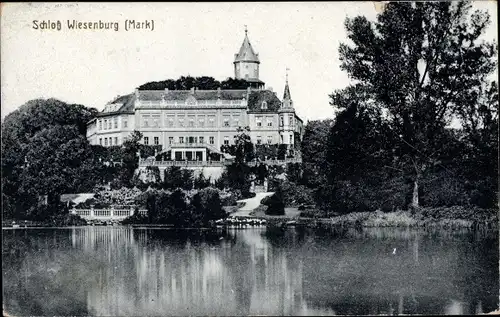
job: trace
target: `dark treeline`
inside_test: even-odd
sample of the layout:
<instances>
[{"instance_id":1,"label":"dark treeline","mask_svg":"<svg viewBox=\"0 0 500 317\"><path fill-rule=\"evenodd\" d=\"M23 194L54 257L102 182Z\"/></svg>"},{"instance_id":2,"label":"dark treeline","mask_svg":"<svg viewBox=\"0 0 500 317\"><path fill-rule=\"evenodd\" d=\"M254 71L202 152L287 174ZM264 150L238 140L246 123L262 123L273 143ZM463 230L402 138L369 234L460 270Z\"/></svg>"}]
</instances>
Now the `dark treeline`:
<instances>
[{"instance_id":1,"label":"dark treeline","mask_svg":"<svg viewBox=\"0 0 500 317\"><path fill-rule=\"evenodd\" d=\"M386 210L459 205L496 208L498 185L498 85L488 79L497 66L495 58L496 46L478 39L490 21L488 13L472 12L470 4L465 2L405 2L389 3L376 22L369 22L364 16L347 19L345 24L350 44L340 44L341 68L346 71L354 83L346 88L333 92L330 104L339 110L335 120L308 122L302 146L304 163L302 183L313 190L316 201L325 213L361 211L381 209Z\"/></svg>"},{"instance_id":2,"label":"dark treeline","mask_svg":"<svg viewBox=\"0 0 500 317\"><path fill-rule=\"evenodd\" d=\"M150 82L143 84L138 87L139 90L162 90L166 89L173 90L187 90L194 88L201 90L217 90L218 88L231 90L246 89L250 85L245 79L228 78L223 81L216 80L212 77L206 76L196 77L186 76L182 76L176 80L172 79L166 79L168 80Z\"/></svg>"},{"instance_id":3,"label":"dark treeline","mask_svg":"<svg viewBox=\"0 0 500 317\"><path fill-rule=\"evenodd\" d=\"M59 213L59 196L66 193L92 192L97 185L110 183L115 188L134 186L138 179L133 175L138 163L138 152L143 158L154 154L155 146L145 146L139 143L142 136L134 132L122 147L106 147L90 145L86 137L86 123L96 115L97 110L87 108L81 105L67 104L55 99L38 99L30 101L6 117L2 125L2 210L4 218L35 219L44 219ZM113 165L114 161L121 165Z\"/></svg>"},{"instance_id":4,"label":"dark treeline","mask_svg":"<svg viewBox=\"0 0 500 317\"><path fill-rule=\"evenodd\" d=\"M490 22L489 14L482 12L472 12L468 2L395 2L388 4L374 23L363 17L347 19L345 25L349 42L340 44L341 67L352 80L352 84L331 94L331 103L338 111L334 120L312 121L307 124L301 148L303 163L271 168L260 166L251 169L246 163L249 159L269 157L283 158L289 154L283 146L252 145L246 129L240 130L233 146L222 149L236 156L235 163L228 167L214 186L236 192L238 198L250 196L251 181L261 182L268 177L270 189L277 194L268 203L281 206L317 205L316 213L321 216L358 211L390 210L450 206L496 208L498 185L498 85L489 79L496 68L497 45L481 40L481 35ZM142 186L144 182L137 177L138 153L143 157L153 156L155 148L140 144L141 134L135 131L121 147L90 146L86 138L86 123L98 113L81 105L68 104L54 99L30 101L6 117L2 125L2 211L5 218L43 219L61 210L49 206L56 205L60 194L93 191L97 185L111 183L112 188ZM248 83L232 79L219 82L210 77L188 77L144 84L139 89L218 89L244 89ZM159 189L204 188L207 179L197 179L178 170L170 170L162 183L155 177ZM41 207L39 198L47 195L49 207Z\"/></svg>"}]
</instances>

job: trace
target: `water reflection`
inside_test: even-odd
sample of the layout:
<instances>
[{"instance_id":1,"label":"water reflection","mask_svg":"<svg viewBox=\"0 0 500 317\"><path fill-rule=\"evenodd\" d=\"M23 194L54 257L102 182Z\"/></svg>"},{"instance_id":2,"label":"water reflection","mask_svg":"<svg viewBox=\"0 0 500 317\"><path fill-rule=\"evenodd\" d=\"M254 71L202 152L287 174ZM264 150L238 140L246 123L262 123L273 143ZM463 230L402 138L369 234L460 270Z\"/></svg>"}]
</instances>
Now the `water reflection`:
<instances>
[{"instance_id":1,"label":"water reflection","mask_svg":"<svg viewBox=\"0 0 500 317\"><path fill-rule=\"evenodd\" d=\"M133 229L121 227L87 227L70 229L26 230L4 230L4 303L8 312L14 315L68 315L85 314L113 316L160 315L323 315L346 314L471 314L495 310L498 297L498 233L450 232L384 229L311 232L304 230L258 229L207 231L181 231L158 229Z\"/></svg>"}]
</instances>

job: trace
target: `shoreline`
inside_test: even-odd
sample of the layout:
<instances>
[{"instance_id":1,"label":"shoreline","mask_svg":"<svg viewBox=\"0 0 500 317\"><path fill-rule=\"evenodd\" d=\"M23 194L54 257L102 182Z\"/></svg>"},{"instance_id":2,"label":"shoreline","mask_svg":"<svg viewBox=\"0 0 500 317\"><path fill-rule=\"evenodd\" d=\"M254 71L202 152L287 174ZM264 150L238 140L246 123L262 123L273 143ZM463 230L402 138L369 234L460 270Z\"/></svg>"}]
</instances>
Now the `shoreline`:
<instances>
[{"instance_id":1,"label":"shoreline","mask_svg":"<svg viewBox=\"0 0 500 317\"><path fill-rule=\"evenodd\" d=\"M232 227L244 226L291 227L296 226L321 229L326 227L367 228L400 228L402 227L413 228L439 227L444 229L467 228L471 229L480 228L485 228L494 230L498 230L499 225L495 215L490 215L486 219L485 215L478 215L475 218L463 219L465 217L450 218L452 217L443 217L437 218L424 216L421 212L413 213L410 211L385 212L359 212L325 218L313 218L297 216L274 216L261 214L241 217L231 215L212 227L189 228L175 227L174 225L164 224L139 223L135 224L110 224L106 225L98 224L83 224L72 225L39 223L31 222L25 225L23 221L16 222L16 225L2 223L2 229L56 228L89 227L87 226L104 227L160 228L185 230L218 228L226 226L234 226ZM265 224L256 224L256 220L265 220Z\"/></svg>"}]
</instances>

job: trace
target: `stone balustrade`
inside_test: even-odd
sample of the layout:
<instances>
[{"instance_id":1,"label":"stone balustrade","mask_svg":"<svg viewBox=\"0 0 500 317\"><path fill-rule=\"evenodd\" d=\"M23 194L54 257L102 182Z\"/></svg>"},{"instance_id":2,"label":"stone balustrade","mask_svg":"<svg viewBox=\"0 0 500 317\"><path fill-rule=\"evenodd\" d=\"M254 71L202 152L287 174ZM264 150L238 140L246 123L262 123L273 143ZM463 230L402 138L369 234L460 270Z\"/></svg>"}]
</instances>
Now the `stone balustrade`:
<instances>
[{"instance_id":1,"label":"stone balustrade","mask_svg":"<svg viewBox=\"0 0 500 317\"><path fill-rule=\"evenodd\" d=\"M222 167L228 164L228 162L216 161L157 161L141 160L139 163L139 167L155 166L162 167L178 166L179 167L210 167L208 166L217 167Z\"/></svg>"},{"instance_id":2,"label":"stone balustrade","mask_svg":"<svg viewBox=\"0 0 500 317\"><path fill-rule=\"evenodd\" d=\"M116 209L112 207L108 208L96 209L92 207L87 209L78 209L74 208L69 212L74 215L77 215L87 220L122 220L130 216L134 215L135 208L121 209ZM147 211L146 209L139 209L139 214L146 215Z\"/></svg>"},{"instance_id":3,"label":"stone balustrade","mask_svg":"<svg viewBox=\"0 0 500 317\"><path fill-rule=\"evenodd\" d=\"M180 167L211 167L209 166L217 167L221 167L232 164L232 161L156 161L144 159L140 159L139 164L140 167L154 166L161 167L177 166ZM290 158L283 160L268 160L255 162L255 161L245 163L250 166L255 166L259 164L274 165L284 165L288 163L300 163L303 161L299 158Z\"/></svg>"},{"instance_id":4,"label":"stone balustrade","mask_svg":"<svg viewBox=\"0 0 500 317\"><path fill-rule=\"evenodd\" d=\"M254 166L260 164L264 164L272 166L273 165L285 165L289 163L302 163L302 160L298 158L286 158L288 159L280 160L273 160L269 159L269 160L260 161L254 162L256 161L248 162L247 161L247 165L252 166Z\"/></svg>"}]
</instances>

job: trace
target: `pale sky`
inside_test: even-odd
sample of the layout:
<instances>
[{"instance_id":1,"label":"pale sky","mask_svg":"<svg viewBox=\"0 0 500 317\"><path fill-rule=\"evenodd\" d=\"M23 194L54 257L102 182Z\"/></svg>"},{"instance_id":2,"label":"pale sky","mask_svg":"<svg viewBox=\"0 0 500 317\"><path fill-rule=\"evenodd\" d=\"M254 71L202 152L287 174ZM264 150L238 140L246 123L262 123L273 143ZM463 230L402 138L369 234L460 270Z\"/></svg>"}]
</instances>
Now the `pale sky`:
<instances>
[{"instance_id":1,"label":"pale sky","mask_svg":"<svg viewBox=\"0 0 500 317\"><path fill-rule=\"evenodd\" d=\"M137 86L150 81L158 81L183 76L211 76L218 80L234 77L233 60L243 41L246 24L250 41L260 58L260 78L282 98L285 81L285 69L289 68L289 83L297 114L305 120L332 118L334 113L329 103L329 94L350 84L346 73L341 71L338 50L339 44L346 41L344 18L362 15L373 21L377 13L373 2L313 2L267 3L14 3L1 4L1 119L31 99L53 97L69 103L77 103L102 110L105 104L116 96L131 93ZM67 21L74 19L83 22L119 22L119 30L68 30ZM488 10L493 20L484 38L497 41L496 1L475 1L474 7ZM124 30L126 20L154 20L154 30ZM33 20L62 21L62 30L34 30Z\"/></svg>"}]
</instances>

